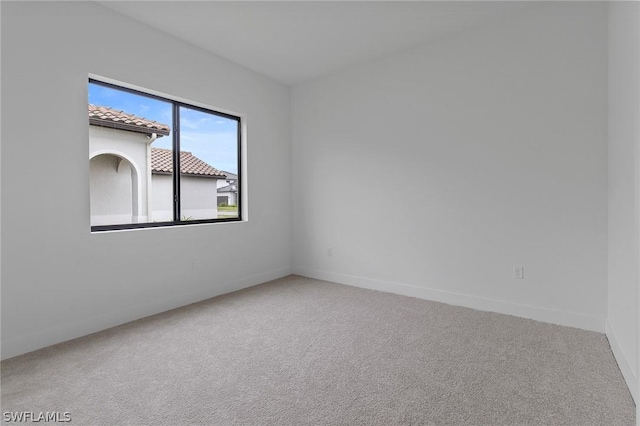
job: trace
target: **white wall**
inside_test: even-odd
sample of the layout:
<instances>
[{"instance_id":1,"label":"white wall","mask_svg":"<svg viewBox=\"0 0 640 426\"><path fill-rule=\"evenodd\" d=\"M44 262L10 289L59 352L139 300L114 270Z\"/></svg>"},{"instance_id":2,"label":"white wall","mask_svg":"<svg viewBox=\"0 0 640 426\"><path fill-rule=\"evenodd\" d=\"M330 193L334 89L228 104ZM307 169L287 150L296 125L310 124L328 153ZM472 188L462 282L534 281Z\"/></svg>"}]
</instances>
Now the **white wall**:
<instances>
[{"instance_id":1,"label":"white wall","mask_svg":"<svg viewBox=\"0 0 640 426\"><path fill-rule=\"evenodd\" d=\"M138 198L133 196L135 192L133 188L137 183L136 173L131 163L126 159L109 154L102 154L90 159L90 191L91 225L105 225L129 223L135 223L133 215L134 205L138 205Z\"/></svg>"},{"instance_id":2,"label":"white wall","mask_svg":"<svg viewBox=\"0 0 640 426\"><path fill-rule=\"evenodd\" d=\"M638 379L639 311L638 288L640 279L640 175L640 3L630 2L612 2L609 6L609 147L608 155L609 163L608 181L609 185L608 248L608 311L607 334L618 363L636 400L640 394L638 388Z\"/></svg>"},{"instance_id":3,"label":"white wall","mask_svg":"<svg viewBox=\"0 0 640 426\"><path fill-rule=\"evenodd\" d=\"M290 183L290 93L287 87L89 2L3 2L2 7L2 238L2 354L4 358L212 296L290 274L290 192L280 190ZM248 132L247 190L248 222L204 225L90 234L89 204L89 158L87 108L87 79L89 72L244 115ZM223 246L226 257L215 256Z\"/></svg>"},{"instance_id":4,"label":"white wall","mask_svg":"<svg viewBox=\"0 0 640 426\"><path fill-rule=\"evenodd\" d=\"M90 190L91 198L91 225L100 225L130 223L147 222L147 179L149 172L147 165L147 152L149 140L145 134L89 125L89 157L92 158L90 174L91 178ZM114 181L110 182L117 177L104 168L98 173L96 160L106 166L104 159L93 158L104 153L114 154L122 158L126 158L133 168L133 172L128 179L121 172L119 178L120 184L117 188ZM116 214L123 211L123 207L127 208L128 214ZM132 204L131 195L135 199ZM115 199L121 200L118 204Z\"/></svg>"},{"instance_id":5,"label":"white wall","mask_svg":"<svg viewBox=\"0 0 640 426\"><path fill-rule=\"evenodd\" d=\"M342 72L295 88L292 96L293 136L294 271L300 274L589 329L603 331L606 315L607 163L607 15L604 3L562 3L536 8L524 15L452 36L414 50L350 68ZM512 276L513 264L525 265L525 280L515 280ZM397 202L389 203L387 195L401 182ZM335 197L336 187L347 195L338 202Z\"/></svg>"},{"instance_id":6,"label":"white wall","mask_svg":"<svg viewBox=\"0 0 640 426\"><path fill-rule=\"evenodd\" d=\"M152 221L173 221L173 178L171 175L153 174L152 179Z\"/></svg>"},{"instance_id":7,"label":"white wall","mask_svg":"<svg viewBox=\"0 0 640 426\"><path fill-rule=\"evenodd\" d=\"M183 217L189 217L193 219L209 219L218 217L217 202L217 189L216 184L218 179L187 176L181 175L181 211ZM173 177L170 175L158 174L152 174L152 217L153 221L173 221Z\"/></svg>"},{"instance_id":8,"label":"white wall","mask_svg":"<svg viewBox=\"0 0 640 426\"><path fill-rule=\"evenodd\" d=\"M217 183L218 179L189 176L181 175L181 210L184 216L196 219L209 219L218 217L217 202Z\"/></svg>"}]
</instances>

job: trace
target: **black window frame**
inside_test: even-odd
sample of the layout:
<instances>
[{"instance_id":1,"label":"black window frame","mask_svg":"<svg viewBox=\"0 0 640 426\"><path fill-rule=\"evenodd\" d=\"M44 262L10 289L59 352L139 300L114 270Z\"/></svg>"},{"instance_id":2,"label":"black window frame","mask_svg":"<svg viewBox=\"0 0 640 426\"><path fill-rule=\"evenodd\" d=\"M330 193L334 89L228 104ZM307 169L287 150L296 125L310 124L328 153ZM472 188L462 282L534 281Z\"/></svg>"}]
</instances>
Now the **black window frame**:
<instances>
[{"instance_id":1,"label":"black window frame","mask_svg":"<svg viewBox=\"0 0 640 426\"><path fill-rule=\"evenodd\" d=\"M199 224L241 222L242 218L242 122L242 117L226 113L176 100L168 97L161 96L88 77L88 83L95 84L166 102L172 104L172 138L173 170L172 174L173 188L173 220L169 221L90 226L92 232L148 228L183 226ZM236 121L237 125L237 178L236 183L238 216L230 218L198 219L180 220L180 178L182 174L175 172L180 170L180 107L191 109Z\"/></svg>"}]
</instances>

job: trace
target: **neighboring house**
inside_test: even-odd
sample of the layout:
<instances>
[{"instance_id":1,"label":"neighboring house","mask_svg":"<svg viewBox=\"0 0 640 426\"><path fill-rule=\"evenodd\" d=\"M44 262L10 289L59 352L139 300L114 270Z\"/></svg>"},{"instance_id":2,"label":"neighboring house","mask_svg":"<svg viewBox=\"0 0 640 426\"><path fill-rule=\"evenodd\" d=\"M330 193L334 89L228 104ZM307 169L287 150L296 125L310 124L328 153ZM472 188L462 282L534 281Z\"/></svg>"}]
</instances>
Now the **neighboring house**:
<instances>
[{"instance_id":1,"label":"neighboring house","mask_svg":"<svg viewBox=\"0 0 640 426\"><path fill-rule=\"evenodd\" d=\"M218 180L217 197L218 202L216 203L219 205L225 204L229 206L233 205L237 206L238 194L238 178L236 174L226 171L222 171L226 176L226 180Z\"/></svg>"},{"instance_id":2,"label":"neighboring house","mask_svg":"<svg viewBox=\"0 0 640 426\"><path fill-rule=\"evenodd\" d=\"M89 120L91 225L101 225L166 221L173 220L172 150L151 147L156 139L170 134L170 126L106 107L88 105ZM225 184L226 175L188 152L181 152L181 203L183 218L194 219L218 218L217 196L218 180Z\"/></svg>"}]
</instances>

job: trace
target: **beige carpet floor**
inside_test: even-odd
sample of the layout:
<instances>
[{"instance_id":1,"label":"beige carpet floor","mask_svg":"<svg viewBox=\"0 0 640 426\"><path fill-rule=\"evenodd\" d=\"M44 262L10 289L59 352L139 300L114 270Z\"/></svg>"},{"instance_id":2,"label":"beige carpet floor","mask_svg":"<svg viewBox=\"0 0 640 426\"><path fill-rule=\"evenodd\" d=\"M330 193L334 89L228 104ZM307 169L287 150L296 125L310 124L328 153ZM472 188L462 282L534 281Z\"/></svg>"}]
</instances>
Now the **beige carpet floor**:
<instances>
[{"instance_id":1,"label":"beige carpet floor","mask_svg":"<svg viewBox=\"0 0 640 426\"><path fill-rule=\"evenodd\" d=\"M366 425L420 424L515 425L635 425L635 407L604 335L561 326L299 277L292 276L212 299L16 357L2 362L2 411L69 412L75 425Z\"/></svg>"}]
</instances>

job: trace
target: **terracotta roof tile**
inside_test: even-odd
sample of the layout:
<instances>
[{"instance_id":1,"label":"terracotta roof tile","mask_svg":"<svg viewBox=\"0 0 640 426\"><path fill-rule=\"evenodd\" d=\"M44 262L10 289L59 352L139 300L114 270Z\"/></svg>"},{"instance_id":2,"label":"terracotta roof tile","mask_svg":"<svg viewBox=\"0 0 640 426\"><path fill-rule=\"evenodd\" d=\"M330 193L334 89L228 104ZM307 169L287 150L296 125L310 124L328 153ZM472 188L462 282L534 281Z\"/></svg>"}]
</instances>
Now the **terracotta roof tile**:
<instances>
[{"instance_id":1,"label":"terracotta roof tile","mask_svg":"<svg viewBox=\"0 0 640 426\"><path fill-rule=\"evenodd\" d=\"M180 154L181 174L193 175L207 177L226 177L226 175L195 156L190 152L182 151ZM151 164L152 172L161 173L173 173L173 161L172 159L173 151L168 149L151 148Z\"/></svg>"},{"instance_id":2,"label":"terracotta roof tile","mask_svg":"<svg viewBox=\"0 0 640 426\"><path fill-rule=\"evenodd\" d=\"M147 133L155 133L159 136L168 136L171 128L167 125L153 121L107 107L89 104L88 109L89 123L95 125L122 129L136 132Z\"/></svg>"},{"instance_id":3,"label":"terracotta roof tile","mask_svg":"<svg viewBox=\"0 0 640 426\"><path fill-rule=\"evenodd\" d=\"M88 108L89 120L91 124L144 133L155 133L159 136L165 136L170 134L170 126L153 121L107 107L101 106L97 106L89 104ZM181 165L181 174L185 174L206 177L226 177L225 173L216 169L194 155L190 152L182 151L180 159ZM151 148L151 164L152 172L159 173L173 173L173 165L172 150L157 148Z\"/></svg>"}]
</instances>

